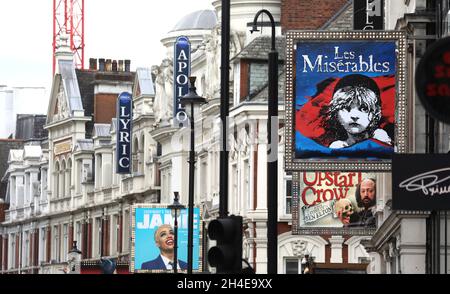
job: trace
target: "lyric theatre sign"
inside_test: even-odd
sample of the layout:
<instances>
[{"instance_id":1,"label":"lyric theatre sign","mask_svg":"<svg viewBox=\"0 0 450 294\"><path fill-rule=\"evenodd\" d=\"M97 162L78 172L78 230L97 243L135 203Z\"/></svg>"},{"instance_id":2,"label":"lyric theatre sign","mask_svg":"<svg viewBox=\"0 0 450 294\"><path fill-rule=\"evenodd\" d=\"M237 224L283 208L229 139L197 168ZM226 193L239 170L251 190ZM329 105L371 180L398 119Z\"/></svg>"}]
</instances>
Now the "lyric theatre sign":
<instances>
[{"instance_id":1,"label":"lyric theatre sign","mask_svg":"<svg viewBox=\"0 0 450 294\"><path fill-rule=\"evenodd\" d=\"M117 165L116 170L118 174L127 174L131 173L131 145L132 123L132 95L126 92L122 92L118 97L117 106L117 133L116 131L117 143L116 151L117 157Z\"/></svg>"}]
</instances>

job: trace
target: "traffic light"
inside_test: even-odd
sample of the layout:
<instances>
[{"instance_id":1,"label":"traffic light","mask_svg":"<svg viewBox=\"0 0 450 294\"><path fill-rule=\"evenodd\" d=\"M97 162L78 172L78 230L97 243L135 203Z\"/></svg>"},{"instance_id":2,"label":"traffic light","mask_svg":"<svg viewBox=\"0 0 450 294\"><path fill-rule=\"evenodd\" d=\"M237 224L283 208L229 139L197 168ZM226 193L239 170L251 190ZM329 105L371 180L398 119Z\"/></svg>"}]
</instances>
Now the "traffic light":
<instances>
[{"instance_id":1,"label":"traffic light","mask_svg":"<svg viewBox=\"0 0 450 294\"><path fill-rule=\"evenodd\" d=\"M208 261L211 266L217 268L216 273L239 273L242 269L242 225L243 221L241 216L232 216L221 218L211 221L208 227L208 235L211 240L216 240L217 244L208 250Z\"/></svg>"}]
</instances>

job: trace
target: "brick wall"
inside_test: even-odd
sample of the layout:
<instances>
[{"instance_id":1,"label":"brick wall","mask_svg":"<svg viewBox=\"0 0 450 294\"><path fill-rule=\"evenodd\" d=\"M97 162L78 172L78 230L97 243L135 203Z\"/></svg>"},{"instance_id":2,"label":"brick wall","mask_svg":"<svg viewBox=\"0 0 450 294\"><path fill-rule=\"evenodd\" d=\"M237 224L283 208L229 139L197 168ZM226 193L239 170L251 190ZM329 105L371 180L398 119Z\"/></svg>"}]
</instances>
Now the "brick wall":
<instances>
[{"instance_id":1,"label":"brick wall","mask_svg":"<svg viewBox=\"0 0 450 294\"><path fill-rule=\"evenodd\" d=\"M283 32L287 30L299 29L303 30L308 29L319 29L332 17L349 1L347 0L313 0L315 1L307 0L281 0L281 24Z\"/></svg>"},{"instance_id":2,"label":"brick wall","mask_svg":"<svg viewBox=\"0 0 450 294\"><path fill-rule=\"evenodd\" d=\"M116 117L116 106L117 94L95 94L94 111L94 123L101 123L110 124L112 118Z\"/></svg>"}]
</instances>

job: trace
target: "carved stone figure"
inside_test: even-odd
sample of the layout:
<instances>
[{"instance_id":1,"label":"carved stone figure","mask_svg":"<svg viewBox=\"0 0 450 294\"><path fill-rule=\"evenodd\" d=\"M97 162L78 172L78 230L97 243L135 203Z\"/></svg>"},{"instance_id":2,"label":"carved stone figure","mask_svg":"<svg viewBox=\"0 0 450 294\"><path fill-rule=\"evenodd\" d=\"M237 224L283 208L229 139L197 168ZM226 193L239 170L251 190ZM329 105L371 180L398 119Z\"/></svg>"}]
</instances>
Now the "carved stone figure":
<instances>
[{"instance_id":1,"label":"carved stone figure","mask_svg":"<svg viewBox=\"0 0 450 294\"><path fill-rule=\"evenodd\" d=\"M64 91L62 84L60 85L59 91L57 95L57 112L55 115L55 120L61 120L67 117L68 117L68 109L65 96Z\"/></svg>"},{"instance_id":2,"label":"carved stone figure","mask_svg":"<svg viewBox=\"0 0 450 294\"><path fill-rule=\"evenodd\" d=\"M221 52L220 47L220 28L221 27L217 26L212 30L211 35L205 36L206 48L205 46L206 62L206 98L210 99L214 98L215 94L219 92L220 88L220 66L221 60L220 56Z\"/></svg>"},{"instance_id":3,"label":"carved stone figure","mask_svg":"<svg viewBox=\"0 0 450 294\"><path fill-rule=\"evenodd\" d=\"M152 73L156 76L155 81L155 99L154 103L155 123L159 123L161 121L166 121L172 118L173 114L173 65L171 59L164 59L160 66L156 66L152 67Z\"/></svg>"}]
</instances>

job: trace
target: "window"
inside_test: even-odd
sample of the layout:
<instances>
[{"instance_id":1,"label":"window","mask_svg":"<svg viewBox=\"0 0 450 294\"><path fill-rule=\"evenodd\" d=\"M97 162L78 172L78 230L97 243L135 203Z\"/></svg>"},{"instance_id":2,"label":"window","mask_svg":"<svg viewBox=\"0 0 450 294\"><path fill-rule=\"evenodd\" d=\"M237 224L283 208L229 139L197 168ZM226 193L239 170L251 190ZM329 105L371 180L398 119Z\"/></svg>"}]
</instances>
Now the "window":
<instances>
[{"instance_id":1,"label":"window","mask_svg":"<svg viewBox=\"0 0 450 294\"><path fill-rule=\"evenodd\" d=\"M112 244L112 249L111 253L113 254L120 253L118 252L119 244L118 245L119 237L119 217L118 215L114 215L113 217L113 221L111 225L112 226L111 230L112 234L112 239L111 246Z\"/></svg>"},{"instance_id":2,"label":"window","mask_svg":"<svg viewBox=\"0 0 450 294\"><path fill-rule=\"evenodd\" d=\"M30 266L30 255L29 257L30 251L30 234L29 232L25 232L25 245L23 248L24 250L23 255L24 259L23 264L26 266L24 267Z\"/></svg>"},{"instance_id":3,"label":"window","mask_svg":"<svg viewBox=\"0 0 450 294\"><path fill-rule=\"evenodd\" d=\"M16 241L15 243L16 238L15 235L10 235L9 240L10 240L10 244L9 248L11 249L8 251L12 253L9 255L8 268L9 269L15 268L16 266L15 261L16 263L15 255L16 257Z\"/></svg>"},{"instance_id":4,"label":"window","mask_svg":"<svg viewBox=\"0 0 450 294\"><path fill-rule=\"evenodd\" d=\"M58 160L55 164L55 166L53 176L53 198L55 199L59 197L59 178L60 166Z\"/></svg>"},{"instance_id":5,"label":"window","mask_svg":"<svg viewBox=\"0 0 450 294\"><path fill-rule=\"evenodd\" d=\"M53 254L52 259L56 261L57 262L59 262L60 251L59 232L58 226L54 226L53 229L53 234L51 235L55 236L53 238L52 250Z\"/></svg>"},{"instance_id":6,"label":"window","mask_svg":"<svg viewBox=\"0 0 450 294\"><path fill-rule=\"evenodd\" d=\"M249 161L247 160L244 161L244 166L243 170L244 174L243 179L243 194L246 207L247 210L251 210L252 208L252 200L250 190L251 192L250 181L250 168Z\"/></svg>"},{"instance_id":7,"label":"window","mask_svg":"<svg viewBox=\"0 0 450 294\"><path fill-rule=\"evenodd\" d=\"M66 169L66 165L65 161L62 161L61 168L59 175L59 197L63 198L64 197L66 196L65 176Z\"/></svg>"},{"instance_id":8,"label":"window","mask_svg":"<svg viewBox=\"0 0 450 294\"><path fill-rule=\"evenodd\" d=\"M77 241L77 247L80 248L81 248L83 242L82 241L82 226L81 222L76 222L75 237L74 241ZM70 245L72 245L71 243Z\"/></svg>"},{"instance_id":9,"label":"window","mask_svg":"<svg viewBox=\"0 0 450 294\"><path fill-rule=\"evenodd\" d=\"M285 273L288 274L297 274L301 273L301 264L299 261L299 259L286 259L285 262Z\"/></svg>"},{"instance_id":10,"label":"window","mask_svg":"<svg viewBox=\"0 0 450 294\"><path fill-rule=\"evenodd\" d=\"M41 200L43 201L47 200L47 169L42 169L41 176Z\"/></svg>"},{"instance_id":11,"label":"window","mask_svg":"<svg viewBox=\"0 0 450 294\"><path fill-rule=\"evenodd\" d=\"M138 166L139 164L138 171L140 173L144 173L145 167L145 160L144 156L145 144L145 137L143 133L141 136L141 137L139 149L138 156Z\"/></svg>"},{"instance_id":12,"label":"window","mask_svg":"<svg viewBox=\"0 0 450 294\"><path fill-rule=\"evenodd\" d=\"M208 180L207 180L209 176L207 170L207 162L206 157L201 160L200 176L199 174L200 184L200 200L204 201L206 199L207 195Z\"/></svg>"},{"instance_id":13,"label":"window","mask_svg":"<svg viewBox=\"0 0 450 294\"><path fill-rule=\"evenodd\" d=\"M67 164L65 172L65 197L70 197L71 195L71 187L72 185L71 176L72 162L70 158L67 162Z\"/></svg>"},{"instance_id":14,"label":"window","mask_svg":"<svg viewBox=\"0 0 450 294\"><path fill-rule=\"evenodd\" d=\"M102 243L102 219L99 217L95 219L95 230L94 237L95 235L94 243L95 241L94 250L94 256L99 257L101 256L102 250L101 251Z\"/></svg>"},{"instance_id":15,"label":"window","mask_svg":"<svg viewBox=\"0 0 450 294\"><path fill-rule=\"evenodd\" d=\"M292 175L289 173L288 173L285 178L285 189L286 187L285 194L285 208L284 212L287 216L288 215L292 213L292 202L293 188Z\"/></svg>"},{"instance_id":16,"label":"window","mask_svg":"<svg viewBox=\"0 0 450 294\"><path fill-rule=\"evenodd\" d=\"M75 164L76 168L75 185L75 193L77 194L81 193L81 183L83 175L82 172L82 160L76 160Z\"/></svg>"},{"instance_id":17,"label":"window","mask_svg":"<svg viewBox=\"0 0 450 294\"><path fill-rule=\"evenodd\" d=\"M61 260L64 261L68 260L67 259L67 254L64 253L67 253L69 251L68 248L68 225L64 223L63 228L62 252L61 250L62 254L63 252Z\"/></svg>"},{"instance_id":18,"label":"window","mask_svg":"<svg viewBox=\"0 0 450 294\"><path fill-rule=\"evenodd\" d=\"M25 173L25 197L26 197L25 201L25 205L26 205L30 204L32 197L31 197L30 180L30 173L26 172L28 173Z\"/></svg>"},{"instance_id":19,"label":"window","mask_svg":"<svg viewBox=\"0 0 450 294\"><path fill-rule=\"evenodd\" d=\"M233 164L231 168L232 181L231 182L231 195L233 195L236 197L233 197L234 203L234 209L233 213L235 213L239 214L240 208L239 202L240 200L238 196L237 198L238 192L238 175L237 164Z\"/></svg>"},{"instance_id":20,"label":"window","mask_svg":"<svg viewBox=\"0 0 450 294\"><path fill-rule=\"evenodd\" d=\"M46 228L41 228L40 231L40 235L39 254L39 262L47 261L46 260L46 239L47 235L46 232Z\"/></svg>"},{"instance_id":21,"label":"window","mask_svg":"<svg viewBox=\"0 0 450 294\"><path fill-rule=\"evenodd\" d=\"M138 173L139 167L138 159L139 147L139 143L137 137L135 137L133 141L132 148L133 149L132 156L132 169L133 173Z\"/></svg>"},{"instance_id":22,"label":"window","mask_svg":"<svg viewBox=\"0 0 450 294\"><path fill-rule=\"evenodd\" d=\"M96 169L95 178L95 186L98 190L99 189L102 187L102 155L101 153L96 155L96 166L95 171Z\"/></svg>"}]
</instances>

